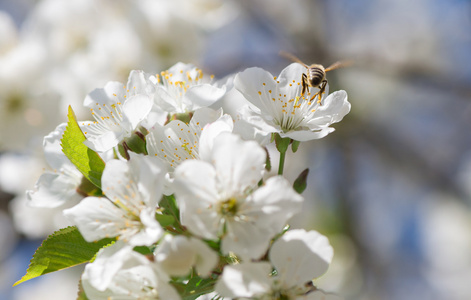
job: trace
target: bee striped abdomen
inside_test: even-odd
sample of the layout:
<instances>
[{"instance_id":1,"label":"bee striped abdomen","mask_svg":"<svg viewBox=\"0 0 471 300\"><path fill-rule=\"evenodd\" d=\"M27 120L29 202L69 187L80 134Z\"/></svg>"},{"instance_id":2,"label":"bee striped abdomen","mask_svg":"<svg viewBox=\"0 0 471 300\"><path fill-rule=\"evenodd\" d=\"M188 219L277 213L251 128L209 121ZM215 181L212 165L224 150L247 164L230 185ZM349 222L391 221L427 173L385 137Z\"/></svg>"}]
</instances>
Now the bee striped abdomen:
<instances>
[{"instance_id":1,"label":"bee striped abdomen","mask_svg":"<svg viewBox=\"0 0 471 300\"><path fill-rule=\"evenodd\" d=\"M313 87L317 87L321 84L325 77L325 69L320 65L313 65L308 68L308 72L309 76L308 75L310 85Z\"/></svg>"}]
</instances>

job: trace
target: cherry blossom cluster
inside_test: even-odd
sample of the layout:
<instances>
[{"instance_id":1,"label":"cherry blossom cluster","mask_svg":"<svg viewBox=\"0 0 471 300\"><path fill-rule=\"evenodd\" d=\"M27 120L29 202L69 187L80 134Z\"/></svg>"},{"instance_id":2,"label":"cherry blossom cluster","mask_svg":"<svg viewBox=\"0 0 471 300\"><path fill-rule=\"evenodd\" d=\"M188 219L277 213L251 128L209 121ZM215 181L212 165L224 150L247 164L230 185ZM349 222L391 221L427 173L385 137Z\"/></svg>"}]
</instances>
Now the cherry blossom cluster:
<instances>
[{"instance_id":1,"label":"cherry blossom cluster","mask_svg":"<svg viewBox=\"0 0 471 300\"><path fill-rule=\"evenodd\" d=\"M266 147L272 142L294 144L324 137L335 130L330 125L339 121L351 110L346 91L324 92L321 101L311 100L318 89L311 87L302 95L302 75L306 70L304 66L293 62L276 77L261 68L251 68L222 80L216 80L191 64L178 63L169 69L153 75L140 71L132 71L126 84L110 82L86 95L83 105L91 111L91 120L77 122L87 140L83 143L105 162L99 193L92 193L83 188L84 176L62 152L60 142L67 124L62 124L44 138L44 152L51 169L43 173L33 190L26 192L32 206L56 208L66 202L80 200L77 205L64 210L64 214L78 229L88 243L112 237L116 241L98 251L94 260L86 265L80 282L87 299L197 299L335 299L339 296L326 293L314 285L313 280L325 273L333 257L333 249L327 238L318 232L301 229L289 229L288 221L302 210L303 200L301 193L282 174L285 150L281 150L278 174L270 172L270 159ZM237 116L226 115L218 103L231 89L236 89L247 100L247 104L239 108ZM196 277L209 284L194 290L197 296L189 297L185 289Z\"/></svg>"}]
</instances>

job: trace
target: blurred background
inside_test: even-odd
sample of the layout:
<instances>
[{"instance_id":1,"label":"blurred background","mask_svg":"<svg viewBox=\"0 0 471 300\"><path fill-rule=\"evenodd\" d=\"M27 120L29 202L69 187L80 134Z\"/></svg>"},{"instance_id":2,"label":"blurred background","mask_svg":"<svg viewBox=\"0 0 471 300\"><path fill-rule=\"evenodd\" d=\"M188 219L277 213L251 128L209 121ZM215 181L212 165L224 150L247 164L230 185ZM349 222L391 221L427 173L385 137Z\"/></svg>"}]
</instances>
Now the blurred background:
<instances>
[{"instance_id":1,"label":"blurred background","mask_svg":"<svg viewBox=\"0 0 471 300\"><path fill-rule=\"evenodd\" d=\"M142 69L150 73L157 73L180 61L196 65L219 78L255 65L276 75L290 62L278 55L280 50L291 52L307 63L320 63L326 66L338 60L353 59L354 66L329 72L330 91L345 89L353 109L341 123L333 125L337 131L321 140L302 143L298 152L287 157L285 175L292 181L307 165L310 169L304 214L294 220L294 225L317 230L328 236L335 250L334 260L327 274L318 281L319 287L351 299L402 299L471 299L471 107L471 1L463 0L334 0L233 0L67 0L0 0L0 300L47 299L75 299L81 268L60 271L10 288L25 272L32 254L46 236L67 224L61 215L62 206L56 210L27 207L24 191L32 188L46 166L42 153L42 138L66 119L67 106L71 104L81 119L89 119L87 112L82 110L82 102L86 94L112 80L125 82L131 69ZM230 92L223 100L229 111L234 110L238 95Z\"/></svg>"}]
</instances>

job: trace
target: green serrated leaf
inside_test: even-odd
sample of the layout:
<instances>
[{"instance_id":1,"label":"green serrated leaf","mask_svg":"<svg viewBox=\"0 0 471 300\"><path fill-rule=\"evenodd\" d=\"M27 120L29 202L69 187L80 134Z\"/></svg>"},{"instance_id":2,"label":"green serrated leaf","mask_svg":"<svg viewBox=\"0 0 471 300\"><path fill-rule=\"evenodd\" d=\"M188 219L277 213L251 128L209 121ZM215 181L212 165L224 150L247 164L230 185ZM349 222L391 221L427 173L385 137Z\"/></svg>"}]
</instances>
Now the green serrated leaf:
<instances>
[{"instance_id":1,"label":"green serrated leaf","mask_svg":"<svg viewBox=\"0 0 471 300\"><path fill-rule=\"evenodd\" d=\"M282 138L279 134L275 134L275 142L277 150L281 153L285 153L287 150L291 141L291 139L289 138Z\"/></svg>"},{"instance_id":2,"label":"green serrated leaf","mask_svg":"<svg viewBox=\"0 0 471 300\"><path fill-rule=\"evenodd\" d=\"M182 299L185 300L193 300L199 297L200 296L211 292L214 291L214 286L216 282L216 279L208 278L204 279L197 276L196 276L192 278L191 278L186 285L184 292L182 295Z\"/></svg>"},{"instance_id":3,"label":"green serrated leaf","mask_svg":"<svg viewBox=\"0 0 471 300\"><path fill-rule=\"evenodd\" d=\"M14 286L31 279L49 273L85 263L91 260L102 247L111 243L114 239L105 239L95 242L86 242L76 227L68 227L55 232L46 238L36 251L24 276L13 285Z\"/></svg>"},{"instance_id":4,"label":"green serrated leaf","mask_svg":"<svg viewBox=\"0 0 471 300\"><path fill-rule=\"evenodd\" d=\"M104 162L98 154L89 148L83 143L86 139L76 120L75 114L69 105L68 114L68 120L66 129L61 140L62 151L84 176L97 187L101 188L101 177L105 166Z\"/></svg>"},{"instance_id":5,"label":"green serrated leaf","mask_svg":"<svg viewBox=\"0 0 471 300\"><path fill-rule=\"evenodd\" d=\"M110 243L109 243L105 245L101 248L99 250L101 250L108 247L113 246L111 245L115 244L116 240L115 238L112 238ZM97 257L98 253L98 251L95 254L88 262L93 263Z\"/></svg>"},{"instance_id":6,"label":"green serrated leaf","mask_svg":"<svg viewBox=\"0 0 471 300\"><path fill-rule=\"evenodd\" d=\"M309 171L309 169L304 169L306 170L302 171L293 184L293 187L296 192L300 194L304 191L307 186L307 179Z\"/></svg>"}]
</instances>

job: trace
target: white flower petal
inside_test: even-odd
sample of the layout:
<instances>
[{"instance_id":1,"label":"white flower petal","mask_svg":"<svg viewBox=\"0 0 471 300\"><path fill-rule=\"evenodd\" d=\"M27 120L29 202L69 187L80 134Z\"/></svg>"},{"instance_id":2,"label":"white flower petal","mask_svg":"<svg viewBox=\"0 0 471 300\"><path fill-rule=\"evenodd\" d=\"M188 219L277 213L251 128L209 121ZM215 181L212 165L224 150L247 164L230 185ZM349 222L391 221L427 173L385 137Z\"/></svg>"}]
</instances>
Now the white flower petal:
<instances>
[{"instance_id":1,"label":"white flower petal","mask_svg":"<svg viewBox=\"0 0 471 300\"><path fill-rule=\"evenodd\" d=\"M184 161L190 159L200 159L201 146L206 149L202 152L209 152L208 148L212 148L213 138L222 131L231 131L233 124L231 117L228 115L222 115L222 110L217 111L207 108L201 108L196 110L188 126L183 121L173 120L164 126L156 125L152 128L146 138L147 144L147 151L150 156L154 156L160 159L166 166L169 173L173 172L174 168ZM209 137L200 137L203 133L203 128L207 128Z\"/></svg>"},{"instance_id":2,"label":"white flower petal","mask_svg":"<svg viewBox=\"0 0 471 300\"><path fill-rule=\"evenodd\" d=\"M204 84L192 87L186 92L185 98L189 99L193 103L199 107L204 107L209 106L213 104L218 100L222 98L226 92L226 87L219 88L209 84Z\"/></svg>"},{"instance_id":3,"label":"white flower petal","mask_svg":"<svg viewBox=\"0 0 471 300\"><path fill-rule=\"evenodd\" d=\"M106 105L116 104L124 100L125 92L125 87L122 83L114 81L109 81L111 82L107 82L104 88L98 88L89 93L86 97L84 101L84 106L93 109L97 109L101 106Z\"/></svg>"},{"instance_id":4,"label":"white flower petal","mask_svg":"<svg viewBox=\"0 0 471 300\"><path fill-rule=\"evenodd\" d=\"M141 126L142 126L148 130L151 130L152 127L157 124L159 125L163 125L167 122L168 112L163 110L163 109L154 104L151 109L146 118L141 122Z\"/></svg>"},{"instance_id":5,"label":"white flower petal","mask_svg":"<svg viewBox=\"0 0 471 300\"><path fill-rule=\"evenodd\" d=\"M271 264L264 262L260 262L258 263L243 263L235 265L229 265L225 267L221 276L216 284L215 289L221 296L230 298L251 297L255 297L258 295L262 295L270 292L271 288L271 279L268 277L271 272Z\"/></svg>"},{"instance_id":6,"label":"white flower petal","mask_svg":"<svg viewBox=\"0 0 471 300\"><path fill-rule=\"evenodd\" d=\"M271 90L274 94L277 91L276 82L273 76L268 72L262 69L257 67L252 67L254 68L249 68L240 73L235 76L234 83L234 87L240 92L244 95L244 97L261 110L267 113L271 110L267 106L267 104L261 96L262 89L266 87L267 90Z\"/></svg>"},{"instance_id":7,"label":"white flower petal","mask_svg":"<svg viewBox=\"0 0 471 300\"><path fill-rule=\"evenodd\" d=\"M86 241L91 242L105 238L119 236L121 228L125 228L126 217L124 212L111 203L107 198L87 197L74 207L64 210L64 215L76 225Z\"/></svg>"},{"instance_id":8,"label":"white flower petal","mask_svg":"<svg viewBox=\"0 0 471 300\"><path fill-rule=\"evenodd\" d=\"M102 131L102 133L98 135L91 135L86 138L88 139L84 141L84 144L91 149L98 152L105 152L119 144L125 137L125 132ZM89 128L93 128L95 124L91 124Z\"/></svg>"},{"instance_id":9,"label":"white flower petal","mask_svg":"<svg viewBox=\"0 0 471 300\"><path fill-rule=\"evenodd\" d=\"M200 159L210 162L210 157L211 151L213 147L215 138L218 135L223 132L232 132L233 128L233 122L232 118L228 115L224 115L217 120L212 123L208 124L203 128L199 141L199 145L198 150Z\"/></svg>"},{"instance_id":10,"label":"white flower petal","mask_svg":"<svg viewBox=\"0 0 471 300\"><path fill-rule=\"evenodd\" d=\"M297 82L301 81L302 75L302 74L307 72L306 67L298 63L292 63L283 69L277 79L279 83L278 87L281 89L289 89L289 84L293 84L292 80L296 80Z\"/></svg>"},{"instance_id":11,"label":"white flower petal","mask_svg":"<svg viewBox=\"0 0 471 300\"><path fill-rule=\"evenodd\" d=\"M58 207L66 202L79 200L84 197L77 193L77 188L81 183L83 175L62 152L61 139L67 124L62 123L53 131L45 137L43 141L44 153L45 158L52 170L46 171L41 176L36 183L34 189L26 192L29 204L34 207Z\"/></svg>"},{"instance_id":12,"label":"white flower petal","mask_svg":"<svg viewBox=\"0 0 471 300\"><path fill-rule=\"evenodd\" d=\"M130 164L125 161L117 160L116 159L108 161L103 172L101 180L102 180L102 191L110 200L116 203L122 202L127 207L134 207L134 201L132 201L138 194L137 184L139 179L130 169ZM138 214L135 209L132 213Z\"/></svg>"},{"instance_id":13,"label":"white flower petal","mask_svg":"<svg viewBox=\"0 0 471 300\"><path fill-rule=\"evenodd\" d=\"M216 110L206 107L202 107L194 111L194 113L190 121L190 122L189 126L193 128L192 129L196 130L198 128L201 130L206 124L211 123L215 121L220 118L223 114L222 109Z\"/></svg>"},{"instance_id":14,"label":"white flower petal","mask_svg":"<svg viewBox=\"0 0 471 300\"><path fill-rule=\"evenodd\" d=\"M51 168L55 170L59 170L64 167L64 164L68 166L73 167L73 165L70 161L64 154L62 151L61 142L62 137L66 127L66 123L62 123L56 127L56 129L44 137L43 144L44 152L44 156L47 162Z\"/></svg>"},{"instance_id":15,"label":"white flower petal","mask_svg":"<svg viewBox=\"0 0 471 300\"><path fill-rule=\"evenodd\" d=\"M100 249L93 263L89 264L86 266L82 276L82 280L86 281L95 288L100 291L104 291L108 286L117 272L122 267L126 260L133 256L132 250L130 247L126 247L123 242L116 242L116 243L107 247ZM140 257L136 256L132 258L140 259Z\"/></svg>"},{"instance_id":16,"label":"white flower petal","mask_svg":"<svg viewBox=\"0 0 471 300\"><path fill-rule=\"evenodd\" d=\"M258 142L261 146L265 146L269 144L271 139L271 133L273 132L282 131L272 126L268 125L267 122L261 119L260 115L252 117L248 117L249 121L246 120L247 115L243 115L245 119L237 119L234 123L234 127L233 132L241 136L245 140L254 140Z\"/></svg>"},{"instance_id":17,"label":"white flower petal","mask_svg":"<svg viewBox=\"0 0 471 300\"><path fill-rule=\"evenodd\" d=\"M63 173L53 173L47 172L42 174L35 185L34 190L28 190L26 193L30 205L34 207L46 207L51 208L61 206L66 202L79 200L83 197L77 193L76 189L81 181L81 174L76 176L69 176Z\"/></svg>"},{"instance_id":18,"label":"white flower petal","mask_svg":"<svg viewBox=\"0 0 471 300\"><path fill-rule=\"evenodd\" d=\"M155 252L155 259L166 273L172 276L186 276L195 262L195 254L190 245L188 238L183 236L173 236L168 234L164 236L163 240L159 244Z\"/></svg>"},{"instance_id":19,"label":"white flower petal","mask_svg":"<svg viewBox=\"0 0 471 300\"><path fill-rule=\"evenodd\" d=\"M296 286L300 286L311 280L320 276L326 272L333 256L333 249L329 243L328 239L324 236L315 231L311 231L307 232L303 229L289 230L284 235L274 242L270 250L269 255L270 260L277 270L284 287L288 288Z\"/></svg>"},{"instance_id":20,"label":"white flower petal","mask_svg":"<svg viewBox=\"0 0 471 300\"><path fill-rule=\"evenodd\" d=\"M142 228L138 232L134 234L130 237L128 242L130 245L137 246L143 245L146 246L150 246L159 240L163 233L163 229L155 218L155 209L150 207L141 210L140 217L140 221L142 224Z\"/></svg>"},{"instance_id":21,"label":"white flower petal","mask_svg":"<svg viewBox=\"0 0 471 300\"><path fill-rule=\"evenodd\" d=\"M249 261L251 259L259 259L266 251L268 249L271 238L275 235L272 230L266 227L258 227L258 223L246 222L227 221L226 225L227 227L227 234L222 238L221 249L223 254L228 254L232 252L245 261Z\"/></svg>"},{"instance_id":22,"label":"white flower petal","mask_svg":"<svg viewBox=\"0 0 471 300\"><path fill-rule=\"evenodd\" d=\"M153 103L150 97L146 95L139 94L131 97L124 102L123 107L123 113L124 115L130 123L132 129L136 129L140 122L144 120L147 116L151 110Z\"/></svg>"},{"instance_id":23,"label":"white flower petal","mask_svg":"<svg viewBox=\"0 0 471 300\"><path fill-rule=\"evenodd\" d=\"M254 211L258 210L263 213L258 215L257 221L261 227L271 228L273 235L279 233L286 224L287 221L294 215L301 212L303 200L303 197L296 192L285 178L281 176L275 176L266 180L265 184L255 191L254 192L247 202ZM250 216L250 212L244 214Z\"/></svg>"},{"instance_id":24,"label":"white flower petal","mask_svg":"<svg viewBox=\"0 0 471 300\"><path fill-rule=\"evenodd\" d=\"M217 82L212 84L212 77L205 76L201 70L190 64L177 63L168 70L154 77L156 84L156 92L154 98L155 103L164 110L170 113L184 113L192 111L201 107L210 105L221 98L225 94L227 85L231 85L228 79L225 83Z\"/></svg>"},{"instance_id":25,"label":"white flower petal","mask_svg":"<svg viewBox=\"0 0 471 300\"><path fill-rule=\"evenodd\" d=\"M169 278L158 267L155 263L152 263L143 255L133 251L131 247L123 247L117 243L103 249L99 252L95 261L87 265L82 276L82 282L85 292L89 299L162 299L177 300L181 299L177 292L172 286L168 284Z\"/></svg>"},{"instance_id":26,"label":"white flower petal","mask_svg":"<svg viewBox=\"0 0 471 300\"><path fill-rule=\"evenodd\" d=\"M288 220L295 214L301 211L301 207L303 199L300 195L295 192L288 181L284 178L279 176L269 178L263 186L253 192L238 208L237 216L243 216L241 221L227 220L227 233L222 242L222 251L226 254L232 251L244 260L260 258L266 251L272 238L282 230Z\"/></svg>"},{"instance_id":27,"label":"white flower petal","mask_svg":"<svg viewBox=\"0 0 471 300\"><path fill-rule=\"evenodd\" d=\"M153 85L148 78L149 77L144 71L140 70L132 70L129 75L127 84L128 94L128 95L132 96L138 94L148 95L152 95L155 93L155 89Z\"/></svg>"},{"instance_id":28,"label":"white flower petal","mask_svg":"<svg viewBox=\"0 0 471 300\"><path fill-rule=\"evenodd\" d=\"M197 271L203 276L209 276L213 268L215 268L218 262L218 255L203 242L195 238L190 238L182 236L178 236L166 235L157 248L155 254L155 259L167 274L174 276L184 276L188 274L192 267L196 267Z\"/></svg>"},{"instance_id":29,"label":"white flower petal","mask_svg":"<svg viewBox=\"0 0 471 300\"><path fill-rule=\"evenodd\" d=\"M130 136L147 117L153 106L152 95L153 88L146 89L146 85L152 84L146 81L141 72L136 71L131 73L128 83L136 85L129 90L122 84L118 82L108 82L104 88L96 89L87 95L84 101L84 105L90 109L95 120L95 122L85 125L83 129L84 133L87 138L86 145L92 149L99 152L104 152L109 150L114 147L125 138ZM139 94L138 92L150 93L149 95L145 94Z\"/></svg>"},{"instance_id":30,"label":"white flower petal","mask_svg":"<svg viewBox=\"0 0 471 300\"><path fill-rule=\"evenodd\" d=\"M188 160L177 167L174 174L174 186L177 202L180 209L181 220L182 224L186 226L194 234L208 239L212 239L216 238L219 225L219 218L214 208L218 198L216 182L216 172L213 166L207 162L195 160Z\"/></svg>"},{"instance_id":31,"label":"white flower petal","mask_svg":"<svg viewBox=\"0 0 471 300\"><path fill-rule=\"evenodd\" d=\"M318 107L314 113L312 114L312 118L307 123L313 130L317 127L324 127L337 122L341 121L345 115L349 113L351 106L347 99L348 99L346 91L341 90L333 93L327 96L324 101L324 104Z\"/></svg>"},{"instance_id":32,"label":"white flower petal","mask_svg":"<svg viewBox=\"0 0 471 300\"><path fill-rule=\"evenodd\" d=\"M191 242L193 247L197 254L195 265L196 270L200 276L207 277L211 274L212 270L216 267L219 261L219 257L217 253L212 250L209 246L202 241L195 238L191 238Z\"/></svg>"},{"instance_id":33,"label":"white flower petal","mask_svg":"<svg viewBox=\"0 0 471 300\"><path fill-rule=\"evenodd\" d=\"M261 178L266 158L266 153L255 141L244 141L236 135L224 132L220 134L216 137L212 151L212 158L218 177L219 182L229 196L234 196L243 194L248 187L255 187Z\"/></svg>"},{"instance_id":34,"label":"white flower petal","mask_svg":"<svg viewBox=\"0 0 471 300\"><path fill-rule=\"evenodd\" d=\"M198 153L198 142L199 132L194 132L183 122L179 120L174 120L164 126L155 125L146 137L148 154L155 157L160 160L166 165L166 169L171 172L181 163L185 161L185 160L199 158Z\"/></svg>"},{"instance_id":35,"label":"white flower petal","mask_svg":"<svg viewBox=\"0 0 471 300\"><path fill-rule=\"evenodd\" d=\"M142 200L149 208L155 208L160 200L162 195L165 172L165 168L160 160L159 160L154 157L142 155L130 152L130 160L127 162L130 167L130 171L135 174L130 177L137 179L137 187Z\"/></svg>"},{"instance_id":36,"label":"white flower petal","mask_svg":"<svg viewBox=\"0 0 471 300\"><path fill-rule=\"evenodd\" d=\"M332 132L330 125L341 120L351 109L345 91L339 91L328 96L322 95L322 104L318 103L318 99L311 96L319 92L319 88L310 86L302 97L302 77L306 70L305 66L294 62L283 70L278 78L269 80L271 74L259 68L250 68L238 74L234 81L235 87L259 110L245 108L239 111L242 119L266 134L273 133L278 133L283 137L289 137L295 140L302 141L321 138ZM328 92L328 84L325 90L326 95Z\"/></svg>"}]
</instances>

